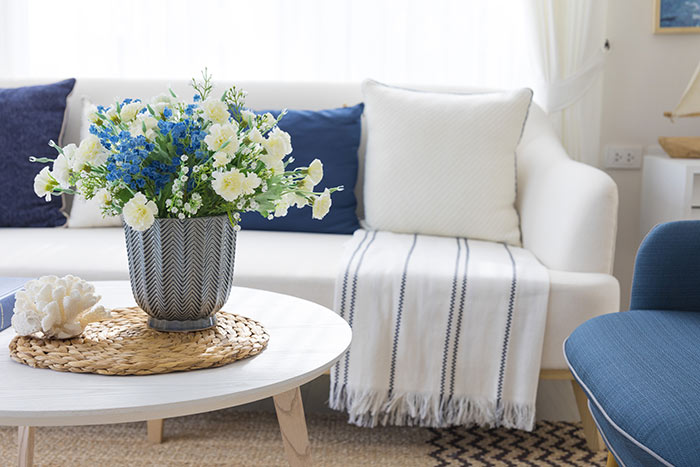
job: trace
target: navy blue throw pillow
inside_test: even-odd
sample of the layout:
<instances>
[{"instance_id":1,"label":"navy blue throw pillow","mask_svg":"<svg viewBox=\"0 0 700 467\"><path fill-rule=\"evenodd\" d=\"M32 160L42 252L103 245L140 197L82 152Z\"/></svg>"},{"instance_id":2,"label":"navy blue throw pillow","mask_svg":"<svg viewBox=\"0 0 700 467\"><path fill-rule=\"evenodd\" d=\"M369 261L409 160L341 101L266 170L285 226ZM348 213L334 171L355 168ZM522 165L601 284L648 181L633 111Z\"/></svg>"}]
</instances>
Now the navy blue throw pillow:
<instances>
[{"instance_id":1,"label":"navy blue throw pillow","mask_svg":"<svg viewBox=\"0 0 700 467\"><path fill-rule=\"evenodd\" d=\"M56 83L45 85L0 89L0 227L52 227L64 225L67 218L61 213L62 201L60 197L54 197L48 202L36 196L33 189L33 181L36 175L42 168L42 164L28 162L30 156L56 158L57 152L48 146L49 139L59 143L65 113L67 96L74 90L75 78Z\"/></svg>"},{"instance_id":2,"label":"navy blue throw pillow","mask_svg":"<svg viewBox=\"0 0 700 467\"><path fill-rule=\"evenodd\" d=\"M321 191L325 188L343 185L345 190L332 193L332 206L330 212L321 220L312 219L310 205L300 209L293 207L289 209L287 216L268 220L255 211L242 214L241 228L248 230L263 230L350 234L359 228L359 222L356 214L357 202L354 192L358 171L358 151L361 133L361 119L364 103L351 107L317 111L303 110L289 110L286 116L279 122L279 127L290 134L293 150L290 156L295 159L288 168L307 166L316 158L322 160L324 171L324 178L314 191ZM280 111L270 111L276 117Z\"/></svg>"}]
</instances>

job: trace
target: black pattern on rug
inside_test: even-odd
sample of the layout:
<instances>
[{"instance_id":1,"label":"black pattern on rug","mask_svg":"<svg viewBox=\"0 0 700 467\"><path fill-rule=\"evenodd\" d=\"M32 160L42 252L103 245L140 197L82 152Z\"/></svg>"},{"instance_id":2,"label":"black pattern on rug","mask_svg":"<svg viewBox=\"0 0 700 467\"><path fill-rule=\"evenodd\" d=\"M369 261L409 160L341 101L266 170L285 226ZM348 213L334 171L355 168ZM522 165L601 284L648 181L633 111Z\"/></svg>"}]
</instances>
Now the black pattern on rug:
<instances>
[{"instance_id":1,"label":"black pattern on rug","mask_svg":"<svg viewBox=\"0 0 700 467\"><path fill-rule=\"evenodd\" d=\"M496 429L455 427L444 429L427 428L431 435L428 443L431 447L429 454L434 467L457 466L584 466L605 465L606 451L594 452L588 450L580 424L564 422L539 421L532 432L500 428Z\"/></svg>"}]
</instances>

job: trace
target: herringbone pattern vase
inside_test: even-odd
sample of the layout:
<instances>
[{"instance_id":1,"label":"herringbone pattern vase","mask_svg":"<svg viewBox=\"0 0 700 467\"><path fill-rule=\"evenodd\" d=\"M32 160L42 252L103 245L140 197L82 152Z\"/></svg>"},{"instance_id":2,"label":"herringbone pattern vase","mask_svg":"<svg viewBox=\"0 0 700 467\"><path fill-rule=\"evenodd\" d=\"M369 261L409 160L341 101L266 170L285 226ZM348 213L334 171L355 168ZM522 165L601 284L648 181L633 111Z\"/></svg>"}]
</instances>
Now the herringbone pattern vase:
<instances>
[{"instance_id":1,"label":"herringbone pattern vase","mask_svg":"<svg viewBox=\"0 0 700 467\"><path fill-rule=\"evenodd\" d=\"M236 233L226 216L183 219L157 219L151 228L141 232L124 225L129 265L130 280L133 294L137 303L149 316L148 326L161 331L190 331L208 328L216 323L214 315L225 303L228 298L233 277L236 237Z\"/></svg>"}]
</instances>

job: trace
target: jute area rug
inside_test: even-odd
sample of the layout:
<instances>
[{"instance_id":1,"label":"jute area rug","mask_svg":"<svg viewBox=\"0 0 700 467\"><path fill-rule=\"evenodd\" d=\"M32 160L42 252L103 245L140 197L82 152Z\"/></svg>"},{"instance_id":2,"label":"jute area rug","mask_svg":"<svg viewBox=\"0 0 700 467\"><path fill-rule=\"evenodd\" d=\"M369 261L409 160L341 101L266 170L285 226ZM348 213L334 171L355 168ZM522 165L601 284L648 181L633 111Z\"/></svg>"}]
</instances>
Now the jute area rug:
<instances>
[{"instance_id":1,"label":"jute area rug","mask_svg":"<svg viewBox=\"0 0 700 467\"><path fill-rule=\"evenodd\" d=\"M594 453L587 451L580 425L563 422L538 422L536 430L532 433L501 429L495 430L455 428L438 430L422 428L389 427L368 429L347 425L345 416L332 414L309 414L307 419L315 466L507 466L573 465L582 466L605 465L605 452ZM164 444L150 446L146 440L145 423L139 423L78 427L42 427L37 429L35 466L287 466L275 413L228 410L165 420ZM16 428L0 426L0 466L16 466Z\"/></svg>"}]
</instances>

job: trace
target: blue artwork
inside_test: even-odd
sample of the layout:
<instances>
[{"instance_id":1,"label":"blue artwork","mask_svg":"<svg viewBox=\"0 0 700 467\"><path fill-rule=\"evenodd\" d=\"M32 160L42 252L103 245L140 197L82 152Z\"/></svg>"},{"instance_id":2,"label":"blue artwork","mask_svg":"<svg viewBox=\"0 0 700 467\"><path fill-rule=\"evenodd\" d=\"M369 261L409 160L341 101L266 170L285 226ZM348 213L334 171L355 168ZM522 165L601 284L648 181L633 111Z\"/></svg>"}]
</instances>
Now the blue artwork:
<instances>
[{"instance_id":1,"label":"blue artwork","mask_svg":"<svg viewBox=\"0 0 700 467\"><path fill-rule=\"evenodd\" d=\"M700 0L660 0L659 24L660 28L696 27L700 27Z\"/></svg>"}]
</instances>

